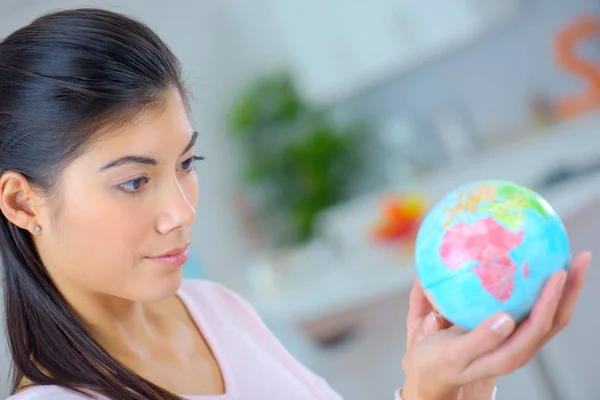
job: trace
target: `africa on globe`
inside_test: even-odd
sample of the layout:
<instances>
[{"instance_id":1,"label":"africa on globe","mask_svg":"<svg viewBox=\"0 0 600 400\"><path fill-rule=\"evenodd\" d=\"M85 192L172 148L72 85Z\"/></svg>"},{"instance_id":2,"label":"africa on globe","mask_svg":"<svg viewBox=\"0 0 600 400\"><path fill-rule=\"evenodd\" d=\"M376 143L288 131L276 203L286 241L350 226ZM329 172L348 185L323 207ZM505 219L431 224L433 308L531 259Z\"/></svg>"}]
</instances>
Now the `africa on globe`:
<instances>
[{"instance_id":1,"label":"africa on globe","mask_svg":"<svg viewBox=\"0 0 600 400\"><path fill-rule=\"evenodd\" d=\"M548 279L561 269L568 270L570 259L570 247L568 237L562 221L552 208L540 195L528 188L512 182L501 180L482 180L463 185L448 194L431 209L421 224L416 240L415 261L417 276L433 306L450 322L466 329L473 329L487 318L500 311L509 312L518 323L528 316Z\"/></svg>"}]
</instances>

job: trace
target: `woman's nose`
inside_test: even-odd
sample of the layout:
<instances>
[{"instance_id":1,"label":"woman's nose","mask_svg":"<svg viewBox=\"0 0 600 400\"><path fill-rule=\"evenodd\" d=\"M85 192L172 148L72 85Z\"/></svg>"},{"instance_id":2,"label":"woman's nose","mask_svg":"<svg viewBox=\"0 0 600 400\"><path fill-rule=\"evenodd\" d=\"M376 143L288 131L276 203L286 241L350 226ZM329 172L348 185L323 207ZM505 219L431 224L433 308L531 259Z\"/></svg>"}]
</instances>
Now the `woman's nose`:
<instances>
[{"instance_id":1,"label":"woman's nose","mask_svg":"<svg viewBox=\"0 0 600 400\"><path fill-rule=\"evenodd\" d=\"M163 235L179 228L189 228L193 223L195 219L195 207L190 201L189 197L179 182L176 182L162 198L163 204L163 209L157 223L157 230Z\"/></svg>"}]
</instances>

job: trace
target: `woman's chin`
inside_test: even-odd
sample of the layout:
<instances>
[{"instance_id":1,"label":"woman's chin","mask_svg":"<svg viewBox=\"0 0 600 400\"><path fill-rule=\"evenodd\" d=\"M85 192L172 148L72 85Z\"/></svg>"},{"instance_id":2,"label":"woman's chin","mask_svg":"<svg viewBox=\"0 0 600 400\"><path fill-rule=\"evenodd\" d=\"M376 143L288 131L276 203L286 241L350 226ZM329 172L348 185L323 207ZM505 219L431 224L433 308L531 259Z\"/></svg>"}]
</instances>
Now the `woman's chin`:
<instances>
[{"instance_id":1,"label":"woman's chin","mask_svg":"<svg viewBox=\"0 0 600 400\"><path fill-rule=\"evenodd\" d=\"M148 282L142 290L142 285L136 286L139 288L136 292L135 297L136 297L135 301L144 302L155 302L164 300L177 294L182 282L182 272L180 269L179 273L173 273L166 276L161 276L153 282Z\"/></svg>"}]
</instances>

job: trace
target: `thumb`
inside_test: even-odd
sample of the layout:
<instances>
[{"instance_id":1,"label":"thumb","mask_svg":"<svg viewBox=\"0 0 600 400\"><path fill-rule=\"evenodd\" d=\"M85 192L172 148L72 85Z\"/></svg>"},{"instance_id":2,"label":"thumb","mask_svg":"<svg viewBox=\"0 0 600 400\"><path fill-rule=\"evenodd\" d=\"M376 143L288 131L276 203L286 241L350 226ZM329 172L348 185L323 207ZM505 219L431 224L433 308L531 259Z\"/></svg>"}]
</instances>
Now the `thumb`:
<instances>
[{"instance_id":1,"label":"thumb","mask_svg":"<svg viewBox=\"0 0 600 400\"><path fill-rule=\"evenodd\" d=\"M515 330L515 322L509 314L505 313L499 313L486 320L473 330L463 335L459 340L457 348L457 355L460 355L462 365L467 366L477 358L493 350L501 344Z\"/></svg>"}]
</instances>

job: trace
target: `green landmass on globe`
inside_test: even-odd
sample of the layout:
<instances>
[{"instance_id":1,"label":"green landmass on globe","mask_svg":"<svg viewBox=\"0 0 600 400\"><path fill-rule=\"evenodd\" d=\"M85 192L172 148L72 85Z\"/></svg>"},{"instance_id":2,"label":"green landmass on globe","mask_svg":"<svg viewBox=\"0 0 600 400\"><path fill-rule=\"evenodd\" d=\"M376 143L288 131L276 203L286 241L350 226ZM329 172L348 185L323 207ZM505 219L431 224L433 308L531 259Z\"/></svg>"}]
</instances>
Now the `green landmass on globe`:
<instances>
[{"instance_id":1,"label":"green landmass on globe","mask_svg":"<svg viewBox=\"0 0 600 400\"><path fill-rule=\"evenodd\" d=\"M521 224L524 218L524 210L531 209L537 212L544 218L549 218L546 210L539 200L536 193L526 188L502 183L496 187L486 183L481 183L472 188L465 189L458 194L457 199L457 204L452 208L447 208L449 217L444 223L444 228L448 228L455 217L463 213L472 213L478 211L484 212L490 211L495 219L512 229L518 228ZM491 203L482 206L486 202Z\"/></svg>"}]
</instances>

